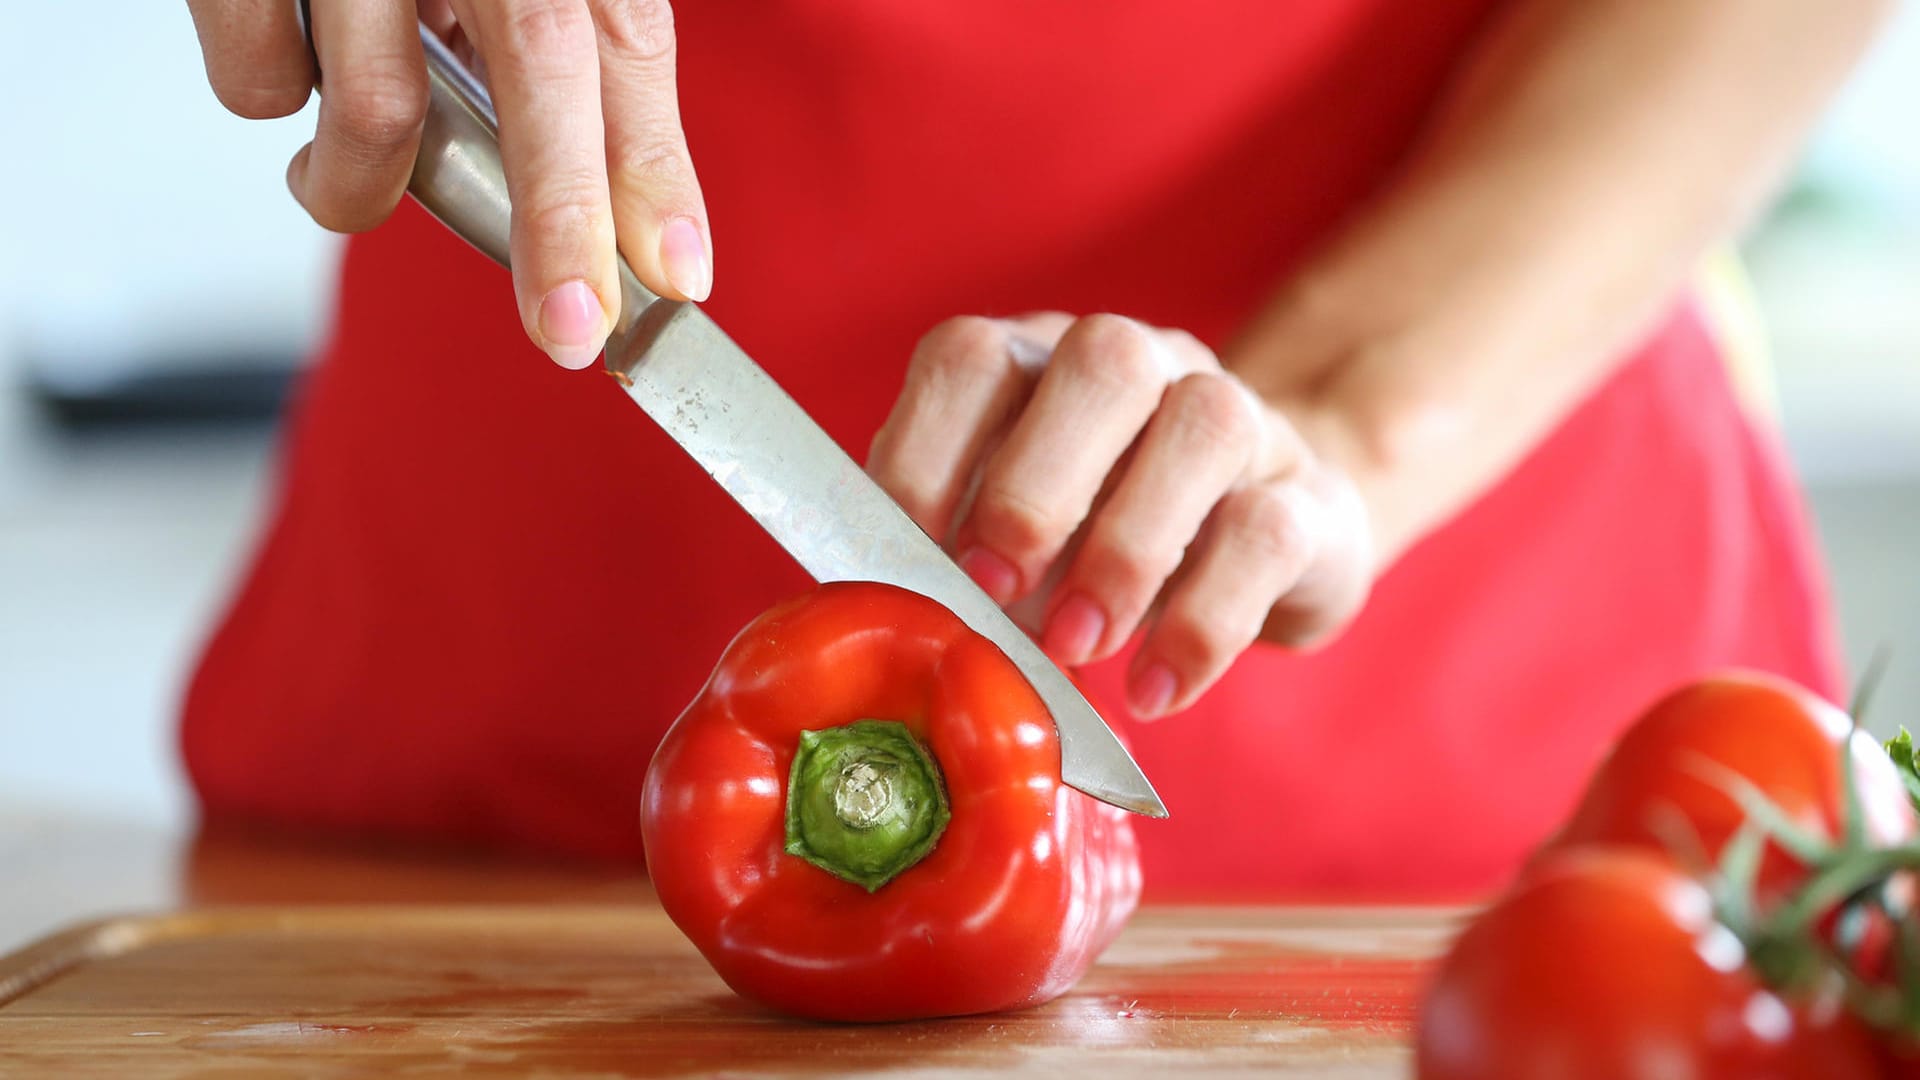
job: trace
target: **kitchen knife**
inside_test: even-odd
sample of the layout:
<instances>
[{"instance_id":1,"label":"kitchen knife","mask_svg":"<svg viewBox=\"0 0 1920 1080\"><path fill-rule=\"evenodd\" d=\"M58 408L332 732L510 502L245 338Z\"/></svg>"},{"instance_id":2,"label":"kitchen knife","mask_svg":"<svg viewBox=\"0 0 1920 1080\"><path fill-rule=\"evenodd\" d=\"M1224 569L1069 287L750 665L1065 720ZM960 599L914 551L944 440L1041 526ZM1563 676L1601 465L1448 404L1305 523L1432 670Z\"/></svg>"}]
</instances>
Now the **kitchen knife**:
<instances>
[{"instance_id":1,"label":"kitchen knife","mask_svg":"<svg viewBox=\"0 0 1920 1080\"><path fill-rule=\"evenodd\" d=\"M620 259L621 309L605 353L605 366L633 400L818 581L861 580L891 583L935 599L1000 648L1027 678L1053 716L1060 742L1062 781L1096 798L1132 812L1163 818L1167 811L1128 751L1064 673L761 368L694 304L664 300L647 290ZM409 191L433 215L503 267L509 263L509 204L497 142L497 121L486 89L424 24L420 29L430 85L430 102ZM301 25L310 26L301 0Z\"/></svg>"}]
</instances>

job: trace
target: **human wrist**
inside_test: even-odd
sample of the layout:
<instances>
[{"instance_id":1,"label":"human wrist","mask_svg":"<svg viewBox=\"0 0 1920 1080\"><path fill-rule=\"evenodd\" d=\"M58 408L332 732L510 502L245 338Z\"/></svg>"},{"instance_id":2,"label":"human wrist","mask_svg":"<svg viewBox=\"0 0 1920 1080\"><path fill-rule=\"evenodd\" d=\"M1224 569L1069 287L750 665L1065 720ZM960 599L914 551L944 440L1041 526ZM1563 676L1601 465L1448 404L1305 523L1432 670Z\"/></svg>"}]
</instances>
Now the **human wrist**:
<instances>
[{"instance_id":1,"label":"human wrist","mask_svg":"<svg viewBox=\"0 0 1920 1080\"><path fill-rule=\"evenodd\" d=\"M1403 550L1416 526L1400 494L1411 464L1416 472L1432 467L1431 456L1444 455L1452 430L1463 423L1458 409L1424 371L1423 359L1477 347L1463 339L1450 319L1427 314L1416 300L1425 287L1403 280L1403 289L1361 288L1357 280L1311 270L1295 279L1224 354L1225 364L1296 430L1314 457L1349 480L1364 502L1382 567Z\"/></svg>"},{"instance_id":2,"label":"human wrist","mask_svg":"<svg viewBox=\"0 0 1920 1080\"><path fill-rule=\"evenodd\" d=\"M1471 238L1455 231L1459 206L1431 190L1420 198L1397 198L1377 207L1285 285L1224 354L1227 365L1295 426L1314 453L1347 474L1367 505L1381 568L1499 479L1590 385L1599 366L1578 360L1587 313L1556 297L1582 295L1555 243L1526 248L1497 233Z\"/></svg>"}]
</instances>

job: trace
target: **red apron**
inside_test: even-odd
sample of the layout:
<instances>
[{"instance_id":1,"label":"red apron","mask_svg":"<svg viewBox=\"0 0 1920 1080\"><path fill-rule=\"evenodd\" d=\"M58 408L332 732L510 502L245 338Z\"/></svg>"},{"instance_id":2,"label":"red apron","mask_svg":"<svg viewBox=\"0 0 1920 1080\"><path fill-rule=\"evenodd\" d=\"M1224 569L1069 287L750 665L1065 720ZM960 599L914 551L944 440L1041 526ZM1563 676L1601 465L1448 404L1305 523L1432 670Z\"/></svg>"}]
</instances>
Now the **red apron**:
<instances>
[{"instance_id":1,"label":"red apron","mask_svg":"<svg viewBox=\"0 0 1920 1080\"><path fill-rule=\"evenodd\" d=\"M629 860L638 857L637 796L652 748L745 620L809 582L602 374L561 372L522 339L507 277L408 203L387 226L348 244L335 328L290 417L278 505L260 551L194 677L183 714L186 761L206 813ZM949 314L1116 310L1222 343L1400 156L1491 7L1484 0L1194 3L1106 3L686 0L679 7L684 118L715 221L717 289L708 310L858 458L892 401L915 338ZM1391 569L1358 622L1336 645L1307 657L1257 647L1188 715L1127 732L1175 816L1141 825L1150 888L1422 896L1495 885L1564 811L1612 734L1666 686L1716 665L1745 663L1838 691L1826 598L1802 510L1776 445L1741 414L1710 336L1686 304L1508 480ZM1117 703L1124 657L1088 674Z\"/></svg>"}]
</instances>

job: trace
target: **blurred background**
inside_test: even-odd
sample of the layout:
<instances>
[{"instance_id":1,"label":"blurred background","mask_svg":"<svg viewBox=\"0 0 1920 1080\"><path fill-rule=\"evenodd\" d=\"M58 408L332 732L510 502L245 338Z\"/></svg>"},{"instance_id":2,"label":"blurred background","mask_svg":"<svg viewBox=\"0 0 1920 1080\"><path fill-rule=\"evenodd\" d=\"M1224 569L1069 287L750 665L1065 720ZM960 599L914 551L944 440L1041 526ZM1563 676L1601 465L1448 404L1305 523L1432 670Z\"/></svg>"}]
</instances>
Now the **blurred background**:
<instances>
[{"instance_id":1,"label":"blurred background","mask_svg":"<svg viewBox=\"0 0 1920 1080\"><path fill-rule=\"evenodd\" d=\"M13 4L0 19L0 135L10 160L0 180L0 446L0 807L171 826L190 815L172 731L185 671L244 564L269 500L277 410L325 318L338 240L313 227L285 192L281 170L312 129L311 110L281 122L245 122L225 114L207 89L184 5L112 1L81 5ZM1826 119L1790 187L1741 245L1766 315L1787 441L1813 499L1856 674L1877 647L1893 658L1871 722L1876 729L1920 721L1920 330L1920 146L1911 115L1920 95L1920 13L1907 6Z\"/></svg>"}]
</instances>

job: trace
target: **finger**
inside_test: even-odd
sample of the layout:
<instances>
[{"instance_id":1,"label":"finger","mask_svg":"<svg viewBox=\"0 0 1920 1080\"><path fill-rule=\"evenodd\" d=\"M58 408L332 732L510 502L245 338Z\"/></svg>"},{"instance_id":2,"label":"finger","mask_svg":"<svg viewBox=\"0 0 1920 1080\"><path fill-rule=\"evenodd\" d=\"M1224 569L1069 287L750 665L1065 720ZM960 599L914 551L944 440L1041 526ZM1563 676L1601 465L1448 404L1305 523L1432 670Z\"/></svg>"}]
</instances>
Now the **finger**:
<instances>
[{"instance_id":1,"label":"finger","mask_svg":"<svg viewBox=\"0 0 1920 1080\"><path fill-rule=\"evenodd\" d=\"M1321 463L1301 472L1292 485L1310 498L1323 542L1295 585L1282 594L1268 615L1259 636L1264 640L1296 648L1320 644L1351 620L1363 606L1372 584L1375 556L1370 523L1362 496L1347 478Z\"/></svg>"},{"instance_id":2,"label":"finger","mask_svg":"<svg viewBox=\"0 0 1920 1080\"><path fill-rule=\"evenodd\" d=\"M233 113L252 120L287 116L302 108L310 96L316 76L294 2L261 4L256 0L189 0L188 5L199 39L209 82L218 100Z\"/></svg>"},{"instance_id":3,"label":"finger","mask_svg":"<svg viewBox=\"0 0 1920 1080\"><path fill-rule=\"evenodd\" d=\"M288 169L288 187L317 223L340 233L366 231L386 219L404 194L417 150L427 105L426 76L411 5L384 0L315 0L311 7L313 38L325 84L314 140L294 158Z\"/></svg>"},{"instance_id":4,"label":"finger","mask_svg":"<svg viewBox=\"0 0 1920 1080\"><path fill-rule=\"evenodd\" d=\"M449 0L417 0L416 6L419 22L424 25L444 42L451 44L458 27L458 21Z\"/></svg>"},{"instance_id":5,"label":"finger","mask_svg":"<svg viewBox=\"0 0 1920 1080\"><path fill-rule=\"evenodd\" d=\"M713 271L711 238L704 202L682 128L677 98L674 20L668 0L591 0L598 37L607 153L614 219L621 249L638 278L656 293L671 298L704 302L711 290Z\"/></svg>"},{"instance_id":6,"label":"finger","mask_svg":"<svg viewBox=\"0 0 1920 1080\"><path fill-rule=\"evenodd\" d=\"M485 69L461 25L459 16L454 9L452 0L417 0L418 22L440 40L468 72L486 86L487 81Z\"/></svg>"},{"instance_id":7,"label":"finger","mask_svg":"<svg viewBox=\"0 0 1920 1080\"><path fill-rule=\"evenodd\" d=\"M1125 642L1176 568L1218 501L1252 469L1263 440L1263 416L1251 393L1225 371L1213 370L1190 373L1168 388L1111 497L1094 513L1084 540L1054 596L1043 639L1048 651L1062 663L1079 664L1108 656Z\"/></svg>"},{"instance_id":8,"label":"finger","mask_svg":"<svg viewBox=\"0 0 1920 1080\"><path fill-rule=\"evenodd\" d=\"M1128 687L1130 707L1140 718L1156 718L1185 707L1212 685L1257 637L1274 603L1297 583L1329 539L1319 530L1314 507L1298 487L1280 481L1241 487L1220 501L1183 569L1165 595L1162 606L1132 664Z\"/></svg>"},{"instance_id":9,"label":"finger","mask_svg":"<svg viewBox=\"0 0 1920 1080\"><path fill-rule=\"evenodd\" d=\"M967 316L951 319L930 330L918 343L908 365L903 389L870 446L867 471L933 538L945 539L978 465L1030 394L1051 343L1070 321L1063 316L1052 318L1052 333L1039 329L1046 342L1036 341L1029 330L1009 321Z\"/></svg>"},{"instance_id":10,"label":"finger","mask_svg":"<svg viewBox=\"0 0 1920 1080\"><path fill-rule=\"evenodd\" d=\"M1000 446L983 465L978 491L958 531L962 563L1000 603L1010 603L1034 587L1088 512L1105 479L1151 417L1179 362L1168 344L1149 328L1119 316L1097 315L1080 319L1062 336L1027 405Z\"/></svg>"},{"instance_id":11,"label":"finger","mask_svg":"<svg viewBox=\"0 0 1920 1080\"><path fill-rule=\"evenodd\" d=\"M585 0L469 0L472 18L461 22L483 58L499 120L500 149L512 207L511 263L523 324L530 338L562 366L579 369L592 363L603 347L619 302L614 226L609 198L596 31Z\"/></svg>"}]
</instances>

